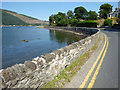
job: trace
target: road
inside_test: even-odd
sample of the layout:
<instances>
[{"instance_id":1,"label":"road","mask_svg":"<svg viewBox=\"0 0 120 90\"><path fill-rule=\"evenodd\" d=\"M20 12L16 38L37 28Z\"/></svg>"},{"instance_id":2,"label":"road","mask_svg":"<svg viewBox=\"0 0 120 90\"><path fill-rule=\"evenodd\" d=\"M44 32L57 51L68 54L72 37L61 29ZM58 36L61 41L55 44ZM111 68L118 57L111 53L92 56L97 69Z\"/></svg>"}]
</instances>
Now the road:
<instances>
[{"instance_id":1,"label":"road","mask_svg":"<svg viewBox=\"0 0 120 90\"><path fill-rule=\"evenodd\" d=\"M119 51L118 44L118 39L120 36L120 35L117 34L120 33L120 32L116 31L109 30L105 29L107 30L102 30L100 31L104 33L108 36L105 38L105 35L102 42L102 43L98 49L99 50L96 50L87 62L83 65L78 73L72 78L71 77L71 82L66 84L64 88L118 88L118 49ZM96 64L94 63L97 62ZM108 41L107 39L108 37ZM102 51L103 49L103 53ZM101 56L100 54L101 52Z\"/></svg>"},{"instance_id":2,"label":"road","mask_svg":"<svg viewBox=\"0 0 120 90\"><path fill-rule=\"evenodd\" d=\"M94 86L93 84L93 88L118 88L118 32L110 31L101 31L106 34L109 40L109 43L107 52L104 58L104 61L100 69L99 73L97 77Z\"/></svg>"}]
</instances>

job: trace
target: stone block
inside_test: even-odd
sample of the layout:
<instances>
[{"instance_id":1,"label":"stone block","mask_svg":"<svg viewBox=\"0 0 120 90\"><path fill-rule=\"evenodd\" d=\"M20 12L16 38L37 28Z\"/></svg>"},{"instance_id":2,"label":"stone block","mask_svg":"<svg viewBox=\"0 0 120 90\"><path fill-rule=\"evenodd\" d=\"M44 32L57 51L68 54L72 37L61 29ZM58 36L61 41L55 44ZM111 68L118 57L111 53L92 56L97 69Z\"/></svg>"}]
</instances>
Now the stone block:
<instances>
[{"instance_id":1,"label":"stone block","mask_svg":"<svg viewBox=\"0 0 120 90\"><path fill-rule=\"evenodd\" d=\"M77 48L77 45L74 43L71 45L75 48Z\"/></svg>"},{"instance_id":2,"label":"stone block","mask_svg":"<svg viewBox=\"0 0 120 90\"><path fill-rule=\"evenodd\" d=\"M35 63L34 63L30 61L25 61L25 63L24 63L26 67L27 67L32 70L35 70L36 68L36 67Z\"/></svg>"},{"instance_id":3,"label":"stone block","mask_svg":"<svg viewBox=\"0 0 120 90\"><path fill-rule=\"evenodd\" d=\"M5 82L9 82L7 81L11 80L9 73L9 71L7 70L3 70L2 73L3 78L4 76Z\"/></svg>"},{"instance_id":4,"label":"stone block","mask_svg":"<svg viewBox=\"0 0 120 90\"><path fill-rule=\"evenodd\" d=\"M70 50L69 46L67 46L63 47L63 48L65 52L69 52Z\"/></svg>"},{"instance_id":5,"label":"stone block","mask_svg":"<svg viewBox=\"0 0 120 90\"><path fill-rule=\"evenodd\" d=\"M63 53L65 52L63 48L59 49L61 52L61 54L65 54Z\"/></svg>"},{"instance_id":6,"label":"stone block","mask_svg":"<svg viewBox=\"0 0 120 90\"><path fill-rule=\"evenodd\" d=\"M61 51L57 49L58 50L54 50L52 53L56 54L54 55L59 55L60 57Z\"/></svg>"},{"instance_id":7,"label":"stone block","mask_svg":"<svg viewBox=\"0 0 120 90\"><path fill-rule=\"evenodd\" d=\"M55 55L51 54L47 54L40 56L46 60L46 64L47 63L51 61L55 58ZM53 53L53 52L52 51L52 53Z\"/></svg>"},{"instance_id":8,"label":"stone block","mask_svg":"<svg viewBox=\"0 0 120 90\"><path fill-rule=\"evenodd\" d=\"M11 79L12 80L16 78L17 74L13 68L7 68L7 69L9 72Z\"/></svg>"},{"instance_id":9,"label":"stone block","mask_svg":"<svg viewBox=\"0 0 120 90\"><path fill-rule=\"evenodd\" d=\"M72 45L70 45L68 46L70 50L74 49L75 47Z\"/></svg>"},{"instance_id":10,"label":"stone block","mask_svg":"<svg viewBox=\"0 0 120 90\"><path fill-rule=\"evenodd\" d=\"M6 85L3 79L0 77L0 89L5 88L6 88Z\"/></svg>"},{"instance_id":11,"label":"stone block","mask_svg":"<svg viewBox=\"0 0 120 90\"><path fill-rule=\"evenodd\" d=\"M18 75L18 77L22 75L23 71L21 71L21 66L20 68L19 64L17 64L11 67L13 68L15 73L16 73L16 78ZM23 68L23 67L22 66L22 68Z\"/></svg>"}]
</instances>

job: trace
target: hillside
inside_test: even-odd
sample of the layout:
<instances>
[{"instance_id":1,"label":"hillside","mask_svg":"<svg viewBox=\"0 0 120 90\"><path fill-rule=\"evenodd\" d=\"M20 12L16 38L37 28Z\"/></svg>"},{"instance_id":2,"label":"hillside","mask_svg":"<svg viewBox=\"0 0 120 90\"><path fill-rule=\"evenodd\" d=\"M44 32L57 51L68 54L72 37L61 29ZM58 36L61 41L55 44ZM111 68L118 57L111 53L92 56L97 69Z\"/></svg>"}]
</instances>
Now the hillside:
<instances>
[{"instance_id":1,"label":"hillside","mask_svg":"<svg viewBox=\"0 0 120 90\"><path fill-rule=\"evenodd\" d=\"M11 11L2 9L2 24L5 25L45 25L49 23L46 21L39 20L35 18L25 15L16 13L16 12Z\"/></svg>"}]
</instances>

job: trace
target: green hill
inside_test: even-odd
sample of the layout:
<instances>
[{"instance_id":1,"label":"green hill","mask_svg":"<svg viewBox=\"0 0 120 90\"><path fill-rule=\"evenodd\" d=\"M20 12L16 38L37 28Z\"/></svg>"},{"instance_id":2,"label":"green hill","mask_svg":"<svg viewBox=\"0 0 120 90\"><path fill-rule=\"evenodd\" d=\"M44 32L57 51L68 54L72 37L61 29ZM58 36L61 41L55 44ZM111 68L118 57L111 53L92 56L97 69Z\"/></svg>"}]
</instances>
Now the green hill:
<instances>
[{"instance_id":1,"label":"green hill","mask_svg":"<svg viewBox=\"0 0 120 90\"><path fill-rule=\"evenodd\" d=\"M46 21L39 20L33 17L21 14L19 14L15 12L7 10L2 9L2 25L48 25L48 22Z\"/></svg>"},{"instance_id":2,"label":"green hill","mask_svg":"<svg viewBox=\"0 0 120 90\"><path fill-rule=\"evenodd\" d=\"M2 11L2 24L5 25L28 25L28 24L17 17L5 12L6 11Z\"/></svg>"}]
</instances>

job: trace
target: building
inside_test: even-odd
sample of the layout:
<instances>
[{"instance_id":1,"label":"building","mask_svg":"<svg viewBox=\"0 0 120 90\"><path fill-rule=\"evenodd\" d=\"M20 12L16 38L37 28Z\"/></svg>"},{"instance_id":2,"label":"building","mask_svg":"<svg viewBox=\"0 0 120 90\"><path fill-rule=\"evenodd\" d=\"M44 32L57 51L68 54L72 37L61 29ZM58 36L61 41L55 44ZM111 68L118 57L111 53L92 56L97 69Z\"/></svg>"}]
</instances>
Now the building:
<instances>
[{"instance_id":1,"label":"building","mask_svg":"<svg viewBox=\"0 0 120 90\"><path fill-rule=\"evenodd\" d=\"M113 11L108 14L107 13L107 18L110 17L112 17L117 18L118 16L119 14L120 16L120 0L118 3L118 8L115 9L115 11Z\"/></svg>"},{"instance_id":2,"label":"building","mask_svg":"<svg viewBox=\"0 0 120 90\"><path fill-rule=\"evenodd\" d=\"M120 15L120 0L118 3L118 15Z\"/></svg>"},{"instance_id":3,"label":"building","mask_svg":"<svg viewBox=\"0 0 120 90\"><path fill-rule=\"evenodd\" d=\"M120 0L118 3L118 7L120 7Z\"/></svg>"}]
</instances>

